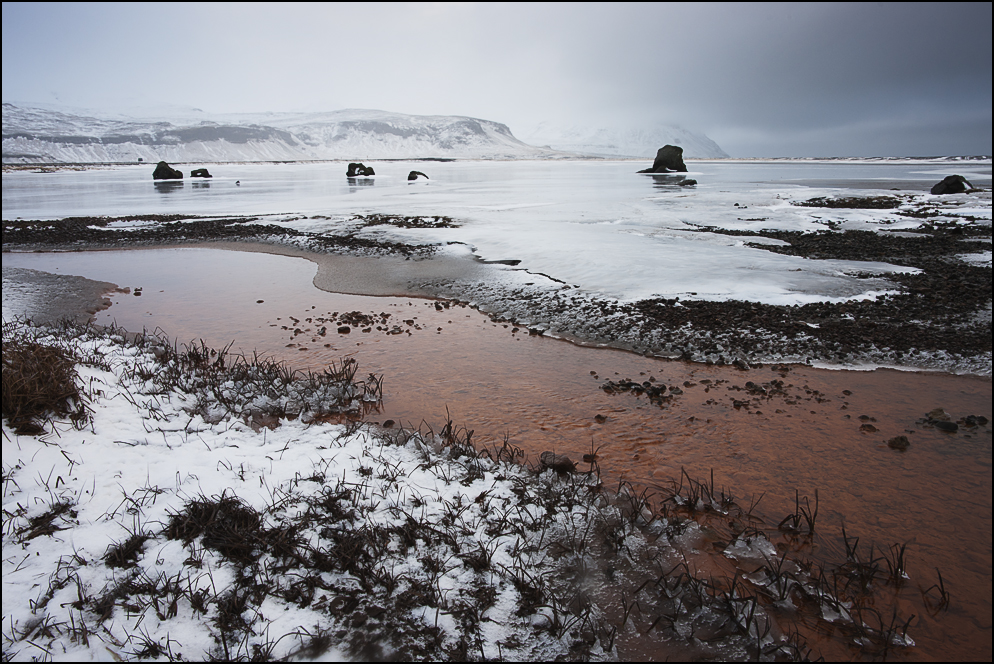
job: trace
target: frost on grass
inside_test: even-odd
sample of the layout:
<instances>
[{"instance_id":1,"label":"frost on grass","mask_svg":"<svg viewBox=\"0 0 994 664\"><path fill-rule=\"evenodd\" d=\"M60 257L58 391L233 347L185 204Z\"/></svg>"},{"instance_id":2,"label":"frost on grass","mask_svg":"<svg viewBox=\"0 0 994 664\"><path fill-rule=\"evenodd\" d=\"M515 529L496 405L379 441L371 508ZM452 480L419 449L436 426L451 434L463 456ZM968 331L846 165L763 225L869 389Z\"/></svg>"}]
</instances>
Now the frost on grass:
<instances>
[{"instance_id":1,"label":"frost on grass","mask_svg":"<svg viewBox=\"0 0 994 664\"><path fill-rule=\"evenodd\" d=\"M3 427L3 659L77 659L260 660L283 659L619 659L640 651L655 658L792 659L810 655L797 633L782 628L781 619L807 607L877 655L912 643L901 621L870 627L871 594L861 591L886 577L878 559L852 548L846 565L819 573L775 547L754 519L711 482L680 481L658 505L626 483L609 497L592 463L590 473L533 472L510 442L481 451L472 446L472 432L447 423L439 430L374 430L356 420L331 424L328 413L358 412L381 393L378 377L357 383L351 364L302 377L272 363L234 358L201 345L181 351L158 338L71 327L33 328L15 322L4 327L5 350L8 338L60 349L75 360L73 379L87 406L85 422L47 418L48 434L18 435L7 418ZM794 536L815 528L817 497L779 524ZM700 553L709 547L736 570L728 577L707 569ZM903 576L903 549L893 548L887 564L891 579ZM948 604L944 587L932 593Z\"/></svg>"}]
</instances>

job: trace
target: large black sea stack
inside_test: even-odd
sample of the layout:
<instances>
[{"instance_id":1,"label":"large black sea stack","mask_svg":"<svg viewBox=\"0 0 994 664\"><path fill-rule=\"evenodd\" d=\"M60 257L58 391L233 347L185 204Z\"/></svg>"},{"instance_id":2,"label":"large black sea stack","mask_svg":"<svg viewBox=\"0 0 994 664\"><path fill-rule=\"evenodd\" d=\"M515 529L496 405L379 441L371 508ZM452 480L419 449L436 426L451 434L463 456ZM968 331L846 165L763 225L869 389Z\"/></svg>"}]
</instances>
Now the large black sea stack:
<instances>
[{"instance_id":1,"label":"large black sea stack","mask_svg":"<svg viewBox=\"0 0 994 664\"><path fill-rule=\"evenodd\" d=\"M368 167L361 163L350 163L347 172L347 177L368 176L373 176L375 173L372 167Z\"/></svg>"},{"instance_id":2,"label":"large black sea stack","mask_svg":"<svg viewBox=\"0 0 994 664\"><path fill-rule=\"evenodd\" d=\"M680 146L666 145L658 150L652 167L638 172L641 173L656 173L687 172L688 170L682 159L683 150Z\"/></svg>"},{"instance_id":3,"label":"large black sea stack","mask_svg":"<svg viewBox=\"0 0 994 664\"><path fill-rule=\"evenodd\" d=\"M967 184L971 189L973 186L964 176L958 175L951 175L946 177L940 182L934 185L931 189L930 194L937 195L963 193L967 191Z\"/></svg>"},{"instance_id":4,"label":"large black sea stack","mask_svg":"<svg viewBox=\"0 0 994 664\"><path fill-rule=\"evenodd\" d=\"M153 173L153 179L158 180L183 179L183 175L181 171L172 168L164 161L159 161Z\"/></svg>"}]
</instances>

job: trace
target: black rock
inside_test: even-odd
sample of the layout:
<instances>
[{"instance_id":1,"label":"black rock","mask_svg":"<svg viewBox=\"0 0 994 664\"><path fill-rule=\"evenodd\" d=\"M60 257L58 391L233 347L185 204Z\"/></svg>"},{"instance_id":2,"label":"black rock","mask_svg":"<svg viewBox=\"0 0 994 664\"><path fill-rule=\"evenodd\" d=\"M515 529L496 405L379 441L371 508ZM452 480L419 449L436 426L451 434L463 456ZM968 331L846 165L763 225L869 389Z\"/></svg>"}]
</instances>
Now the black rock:
<instances>
[{"instance_id":1,"label":"black rock","mask_svg":"<svg viewBox=\"0 0 994 664\"><path fill-rule=\"evenodd\" d=\"M183 179L183 175L181 171L172 168L164 161L159 161L153 173L153 179L158 180Z\"/></svg>"},{"instance_id":2,"label":"black rock","mask_svg":"<svg viewBox=\"0 0 994 664\"><path fill-rule=\"evenodd\" d=\"M550 468L559 473L571 473L576 471L574 462L568 456L556 454L550 451L547 451L540 454L540 462L543 468Z\"/></svg>"},{"instance_id":3,"label":"black rock","mask_svg":"<svg viewBox=\"0 0 994 664\"><path fill-rule=\"evenodd\" d=\"M350 163L348 167L347 177L368 176L376 175L372 167L368 167L361 163Z\"/></svg>"},{"instance_id":4,"label":"black rock","mask_svg":"<svg viewBox=\"0 0 994 664\"><path fill-rule=\"evenodd\" d=\"M429 179L427 175L419 171L411 171L408 176L408 181L412 181L417 180L418 176L422 176L426 179Z\"/></svg>"},{"instance_id":5,"label":"black rock","mask_svg":"<svg viewBox=\"0 0 994 664\"><path fill-rule=\"evenodd\" d=\"M910 445L909 439L904 435L900 435L890 439L887 444L890 448L903 451L907 449Z\"/></svg>"},{"instance_id":6,"label":"black rock","mask_svg":"<svg viewBox=\"0 0 994 664\"><path fill-rule=\"evenodd\" d=\"M935 428L945 432L953 433L957 432L959 427L956 423L947 421L935 421L933 424Z\"/></svg>"},{"instance_id":7,"label":"black rock","mask_svg":"<svg viewBox=\"0 0 994 664\"><path fill-rule=\"evenodd\" d=\"M944 178L943 180L932 187L930 193L936 195L963 193L968 190L966 185L973 189L973 185L963 176L959 175L951 175Z\"/></svg>"},{"instance_id":8,"label":"black rock","mask_svg":"<svg viewBox=\"0 0 994 664\"><path fill-rule=\"evenodd\" d=\"M694 179L688 179L681 181L677 184L680 186L694 186L698 184L698 182Z\"/></svg>"},{"instance_id":9,"label":"black rock","mask_svg":"<svg viewBox=\"0 0 994 664\"><path fill-rule=\"evenodd\" d=\"M194 169L196 170L191 171L191 177L211 178L212 176L206 168Z\"/></svg>"},{"instance_id":10,"label":"black rock","mask_svg":"<svg viewBox=\"0 0 994 664\"><path fill-rule=\"evenodd\" d=\"M688 170L682 159L683 150L680 146L666 145L658 150L652 167L638 172L641 173L658 173L681 172L687 172Z\"/></svg>"}]
</instances>

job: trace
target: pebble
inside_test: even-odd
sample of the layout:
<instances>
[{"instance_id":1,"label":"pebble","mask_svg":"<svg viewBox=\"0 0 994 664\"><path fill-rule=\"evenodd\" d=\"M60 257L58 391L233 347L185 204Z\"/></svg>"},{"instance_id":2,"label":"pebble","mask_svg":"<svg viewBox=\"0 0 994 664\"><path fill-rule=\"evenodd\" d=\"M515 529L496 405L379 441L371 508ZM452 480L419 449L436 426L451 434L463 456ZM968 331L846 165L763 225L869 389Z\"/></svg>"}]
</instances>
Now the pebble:
<instances>
[{"instance_id":1,"label":"pebble","mask_svg":"<svg viewBox=\"0 0 994 664\"><path fill-rule=\"evenodd\" d=\"M890 448L902 451L906 450L910 446L910 442L906 435L900 435L890 439L887 443Z\"/></svg>"}]
</instances>

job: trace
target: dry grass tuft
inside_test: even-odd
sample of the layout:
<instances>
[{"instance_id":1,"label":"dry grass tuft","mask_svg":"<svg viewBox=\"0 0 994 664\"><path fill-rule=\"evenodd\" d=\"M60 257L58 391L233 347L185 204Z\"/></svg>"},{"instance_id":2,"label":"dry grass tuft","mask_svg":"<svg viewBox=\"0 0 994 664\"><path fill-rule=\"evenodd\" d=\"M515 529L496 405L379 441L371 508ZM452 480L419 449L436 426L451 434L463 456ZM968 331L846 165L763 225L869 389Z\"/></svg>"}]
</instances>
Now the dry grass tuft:
<instances>
[{"instance_id":1,"label":"dry grass tuft","mask_svg":"<svg viewBox=\"0 0 994 664\"><path fill-rule=\"evenodd\" d=\"M76 359L63 348L41 344L5 326L2 349L2 415L7 418L16 433L24 435L34 435L43 433L42 423L54 416L68 417L78 429L89 420L83 397L77 385Z\"/></svg>"}]
</instances>

